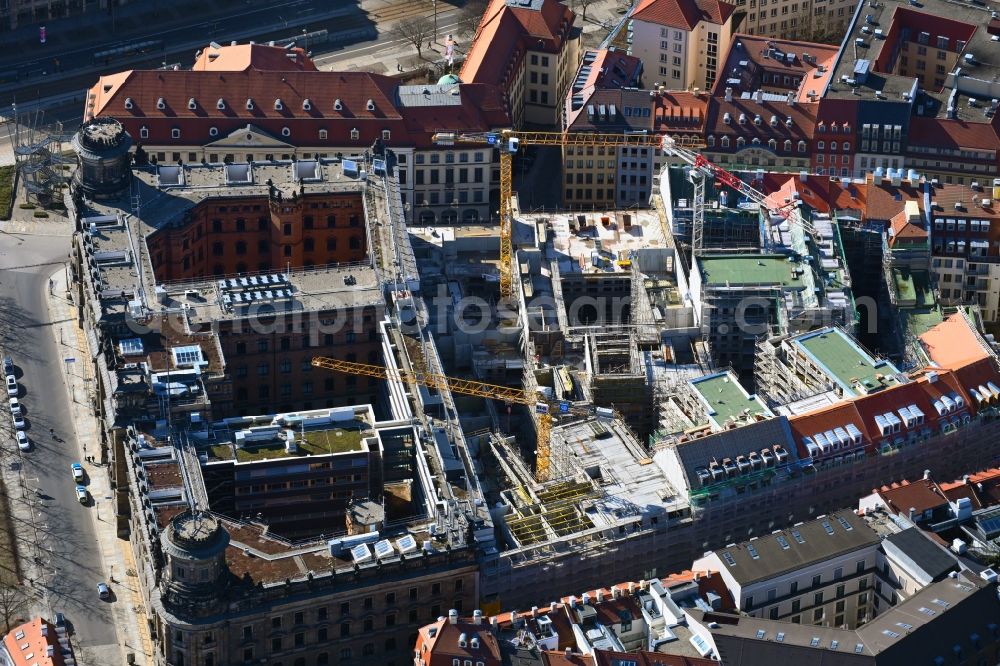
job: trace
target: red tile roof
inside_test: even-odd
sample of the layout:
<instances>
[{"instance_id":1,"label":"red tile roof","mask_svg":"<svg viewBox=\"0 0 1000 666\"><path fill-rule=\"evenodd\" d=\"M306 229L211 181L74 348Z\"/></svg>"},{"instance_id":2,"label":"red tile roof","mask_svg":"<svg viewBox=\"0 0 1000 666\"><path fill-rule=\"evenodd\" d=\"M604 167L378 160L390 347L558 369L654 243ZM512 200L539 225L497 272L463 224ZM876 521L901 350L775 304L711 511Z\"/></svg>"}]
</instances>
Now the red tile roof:
<instances>
[{"instance_id":1,"label":"red tile roof","mask_svg":"<svg viewBox=\"0 0 1000 666\"><path fill-rule=\"evenodd\" d=\"M736 6L720 0L641 0L632 13L632 18L638 20L690 31L694 29L700 22L705 21L720 25L728 21L735 10Z\"/></svg>"},{"instance_id":2,"label":"red tile roof","mask_svg":"<svg viewBox=\"0 0 1000 666\"><path fill-rule=\"evenodd\" d=\"M762 72L799 77L810 76L817 70L819 65L835 57L838 51L837 46L803 41L777 39L740 33L736 33L733 38L713 91L715 95L723 95L729 78L740 78L745 83L756 84L746 91L751 92L762 85L771 88L779 87L794 90L795 86L785 86L776 79L771 79L767 84L763 84L761 76ZM817 60L807 62L802 57L806 52ZM774 48L781 52L782 58L773 57ZM807 82L811 89L817 86L811 77ZM743 61L751 63L749 67L743 68L738 65ZM793 54L794 58L790 62L783 54Z\"/></svg>"},{"instance_id":3,"label":"red tile roof","mask_svg":"<svg viewBox=\"0 0 1000 666\"><path fill-rule=\"evenodd\" d=\"M934 481L929 479L921 479L912 483L905 480L901 483L896 483L874 490L892 511L898 514L908 515L909 509L914 508L918 514L946 505L948 500Z\"/></svg>"},{"instance_id":4,"label":"red tile roof","mask_svg":"<svg viewBox=\"0 0 1000 666\"><path fill-rule=\"evenodd\" d=\"M266 71L316 71L317 67L302 48L286 49L282 47L259 44L236 44L222 47L218 49L209 47L200 53L193 66L194 70L231 72L252 69Z\"/></svg>"},{"instance_id":5,"label":"red tile roof","mask_svg":"<svg viewBox=\"0 0 1000 666\"><path fill-rule=\"evenodd\" d=\"M934 146L957 149L967 149L983 151L1000 151L1000 139L995 128L988 123L980 123L958 120L913 116L910 121L910 136L919 138L919 146Z\"/></svg>"},{"instance_id":6,"label":"red tile roof","mask_svg":"<svg viewBox=\"0 0 1000 666\"><path fill-rule=\"evenodd\" d=\"M390 145L432 146L431 135L443 127L477 128L482 131L510 124L505 101L499 88L482 84L460 84L456 89L461 104L433 103L404 106L400 100L398 83L390 77L365 72L269 71L247 69L234 72L134 70L100 78L88 95L87 117L110 116L118 118L138 142L140 127L147 127L149 136L140 142L149 145L206 145L250 124L291 145L369 146L388 129L391 133ZM172 138L172 129L180 129L180 139ZM327 139L319 140L319 130L327 130ZM359 130L359 139L351 139L352 128ZM215 137L209 133L212 127L218 129ZM282 136L287 126L290 135Z\"/></svg>"},{"instance_id":7,"label":"red tile roof","mask_svg":"<svg viewBox=\"0 0 1000 666\"><path fill-rule=\"evenodd\" d=\"M818 104L800 104L790 105L785 102L755 101L751 99L735 99L728 103L722 98L713 97L708 102L706 125L706 134L742 136L749 142L756 136L766 145L768 139L773 138L779 141L790 139L794 141L812 139L814 132ZM770 118L775 115L778 122L776 127L770 126ZM761 115L762 121L759 126L754 124L755 115ZM746 115L746 124L740 124L739 120L741 113ZM728 111L731 121L728 125L724 117ZM788 127L785 122L791 116L792 126ZM718 141L714 150L721 150ZM735 139L731 147L735 151Z\"/></svg>"},{"instance_id":8,"label":"red tile roof","mask_svg":"<svg viewBox=\"0 0 1000 666\"><path fill-rule=\"evenodd\" d=\"M516 68L527 49L552 53L560 51L569 34L575 19L574 12L557 0L540 0L541 6L537 9L508 5L506 0L492 0L484 14L461 69L460 77L463 82L491 83L507 90L512 72Z\"/></svg>"},{"instance_id":9,"label":"red tile roof","mask_svg":"<svg viewBox=\"0 0 1000 666\"><path fill-rule=\"evenodd\" d=\"M452 666L454 658L482 661L486 666L500 666L502 657L499 645L491 627L485 620L480 624L474 624L460 619L456 624L451 624L449 619L445 618L424 626L418 632L414 649L424 660L427 666ZM472 637L478 637L479 645L475 649L472 645ZM463 634L466 642L464 647L459 644Z\"/></svg>"}]
</instances>

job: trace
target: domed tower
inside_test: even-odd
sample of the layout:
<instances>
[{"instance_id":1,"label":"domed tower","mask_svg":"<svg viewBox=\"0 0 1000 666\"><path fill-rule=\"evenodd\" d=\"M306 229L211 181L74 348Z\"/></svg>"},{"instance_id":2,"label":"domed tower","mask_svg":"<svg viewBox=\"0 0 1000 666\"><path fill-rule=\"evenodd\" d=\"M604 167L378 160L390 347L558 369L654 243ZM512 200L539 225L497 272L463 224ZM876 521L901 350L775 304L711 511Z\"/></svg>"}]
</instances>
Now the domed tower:
<instances>
[{"instance_id":1,"label":"domed tower","mask_svg":"<svg viewBox=\"0 0 1000 666\"><path fill-rule=\"evenodd\" d=\"M460 78L455 74L448 73L440 77L437 83L439 85L454 85L462 83Z\"/></svg>"},{"instance_id":2,"label":"domed tower","mask_svg":"<svg viewBox=\"0 0 1000 666\"><path fill-rule=\"evenodd\" d=\"M74 178L77 188L87 197L92 199L113 198L125 191L129 186L132 175L130 166L131 158L129 153L133 140L118 120L107 117L99 117L88 122L73 136L72 144L80 162L80 167L77 171Z\"/></svg>"},{"instance_id":3,"label":"domed tower","mask_svg":"<svg viewBox=\"0 0 1000 666\"><path fill-rule=\"evenodd\" d=\"M180 615L188 617L201 617L217 613L230 576L225 560L225 554L229 541L228 533L216 517L198 512L185 512L175 517L161 537L162 549L166 559L166 566L161 582L164 604Z\"/></svg>"}]
</instances>

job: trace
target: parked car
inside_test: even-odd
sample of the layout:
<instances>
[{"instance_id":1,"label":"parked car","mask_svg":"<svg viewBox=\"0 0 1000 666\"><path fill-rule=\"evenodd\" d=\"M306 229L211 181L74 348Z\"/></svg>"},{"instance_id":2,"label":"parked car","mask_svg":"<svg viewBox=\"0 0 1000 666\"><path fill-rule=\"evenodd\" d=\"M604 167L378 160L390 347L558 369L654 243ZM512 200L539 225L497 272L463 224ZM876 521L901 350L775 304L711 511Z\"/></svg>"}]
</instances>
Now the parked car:
<instances>
[{"instance_id":1,"label":"parked car","mask_svg":"<svg viewBox=\"0 0 1000 666\"><path fill-rule=\"evenodd\" d=\"M67 623L65 616L62 612L56 612L55 615L55 623L57 627L65 627Z\"/></svg>"},{"instance_id":2,"label":"parked car","mask_svg":"<svg viewBox=\"0 0 1000 666\"><path fill-rule=\"evenodd\" d=\"M5 375L14 375L14 364L11 356L7 355L3 357L3 370Z\"/></svg>"},{"instance_id":3,"label":"parked car","mask_svg":"<svg viewBox=\"0 0 1000 666\"><path fill-rule=\"evenodd\" d=\"M25 422L22 415L19 413L15 413L17 414L12 414L12 420L15 430L22 430L25 426Z\"/></svg>"},{"instance_id":4,"label":"parked car","mask_svg":"<svg viewBox=\"0 0 1000 666\"><path fill-rule=\"evenodd\" d=\"M83 504L87 504L89 499L88 494L87 488L81 485L76 485L76 494L80 503Z\"/></svg>"},{"instance_id":5,"label":"parked car","mask_svg":"<svg viewBox=\"0 0 1000 666\"><path fill-rule=\"evenodd\" d=\"M71 465L72 474L73 474L74 481L79 482L83 481L84 477L84 471L82 465L78 462L73 462Z\"/></svg>"},{"instance_id":6,"label":"parked car","mask_svg":"<svg viewBox=\"0 0 1000 666\"><path fill-rule=\"evenodd\" d=\"M19 388L15 377L11 374L6 376L6 379L8 396L18 396Z\"/></svg>"},{"instance_id":7,"label":"parked car","mask_svg":"<svg viewBox=\"0 0 1000 666\"><path fill-rule=\"evenodd\" d=\"M17 398L10 398L9 401L10 410L13 415L22 415L21 405Z\"/></svg>"},{"instance_id":8,"label":"parked car","mask_svg":"<svg viewBox=\"0 0 1000 666\"><path fill-rule=\"evenodd\" d=\"M97 589L98 593L100 599L106 600L110 598L110 590L107 584L103 582L99 582L97 585Z\"/></svg>"},{"instance_id":9,"label":"parked car","mask_svg":"<svg viewBox=\"0 0 1000 666\"><path fill-rule=\"evenodd\" d=\"M18 446L21 451L28 451L30 448L30 443L26 433L22 430L16 430L16 438Z\"/></svg>"}]
</instances>

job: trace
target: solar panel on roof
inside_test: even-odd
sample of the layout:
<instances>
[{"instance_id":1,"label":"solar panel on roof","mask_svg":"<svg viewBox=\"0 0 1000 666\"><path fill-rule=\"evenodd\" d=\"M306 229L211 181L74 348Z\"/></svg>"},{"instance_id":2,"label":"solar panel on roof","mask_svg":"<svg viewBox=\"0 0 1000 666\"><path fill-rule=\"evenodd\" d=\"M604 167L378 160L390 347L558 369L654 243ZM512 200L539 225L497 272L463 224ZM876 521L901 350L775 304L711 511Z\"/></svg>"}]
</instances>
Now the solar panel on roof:
<instances>
[{"instance_id":1,"label":"solar panel on roof","mask_svg":"<svg viewBox=\"0 0 1000 666\"><path fill-rule=\"evenodd\" d=\"M728 550L723 553L723 558L730 567L736 567L736 562L732 555Z\"/></svg>"},{"instance_id":2,"label":"solar panel on roof","mask_svg":"<svg viewBox=\"0 0 1000 666\"><path fill-rule=\"evenodd\" d=\"M396 541L396 548L402 555L413 551L417 549L417 544L415 538L411 535L407 534Z\"/></svg>"},{"instance_id":3,"label":"solar panel on roof","mask_svg":"<svg viewBox=\"0 0 1000 666\"><path fill-rule=\"evenodd\" d=\"M351 549L352 559L357 563L363 562L371 559L372 556L367 544L360 544Z\"/></svg>"},{"instance_id":4,"label":"solar panel on roof","mask_svg":"<svg viewBox=\"0 0 1000 666\"><path fill-rule=\"evenodd\" d=\"M178 347L172 349L175 364L179 366L182 365L192 365L204 362L202 351L198 345Z\"/></svg>"},{"instance_id":5,"label":"solar panel on roof","mask_svg":"<svg viewBox=\"0 0 1000 666\"><path fill-rule=\"evenodd\" d=\"M130 338L119 341L119 347L120 351L123 356L140 355L144 353L144 346L142 340L138 338Z\"/></svg>"}]
</instances>

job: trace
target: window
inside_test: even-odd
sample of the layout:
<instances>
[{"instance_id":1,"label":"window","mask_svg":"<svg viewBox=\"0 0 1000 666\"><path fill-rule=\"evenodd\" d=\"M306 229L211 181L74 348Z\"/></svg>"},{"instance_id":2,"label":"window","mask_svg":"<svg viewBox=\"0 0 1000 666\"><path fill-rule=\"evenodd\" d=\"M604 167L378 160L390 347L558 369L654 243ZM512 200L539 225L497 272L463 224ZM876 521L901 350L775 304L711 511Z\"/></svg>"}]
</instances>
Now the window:
<instances>
[{"instance_id":1,"label":"window","mask_svg":"<svg viewBox=\"0 0 1000 666\"><path fill-rule=\"evenodd\" d=\"M342 622L340 626L340 637L350 637L350 626L351 628L350 622Z\"/></svg>"}]
</instances>

